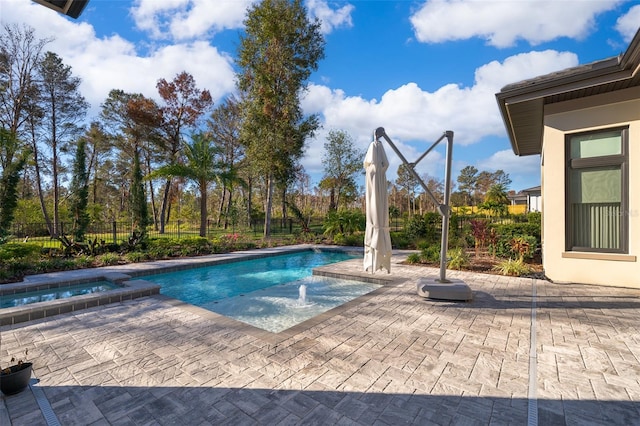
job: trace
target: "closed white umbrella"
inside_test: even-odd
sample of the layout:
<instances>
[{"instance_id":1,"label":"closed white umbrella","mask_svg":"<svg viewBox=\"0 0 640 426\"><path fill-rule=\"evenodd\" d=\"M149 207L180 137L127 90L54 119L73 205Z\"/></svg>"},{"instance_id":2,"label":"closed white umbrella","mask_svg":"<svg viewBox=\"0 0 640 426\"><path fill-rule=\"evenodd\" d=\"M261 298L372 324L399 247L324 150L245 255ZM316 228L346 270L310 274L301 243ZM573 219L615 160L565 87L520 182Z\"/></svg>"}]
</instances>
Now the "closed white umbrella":
<instances>
[{"instance_id":1,"label":"closed white umbrella","mask_svg":"<svg viewBox=\"0 0 640 426\"><path fill-rule=\"evenodd\" d=\"M390 273L390 264L392 248L389 230L389 219L387 185L386 173L389 163L382 144L379 140L374 140L370 145L364 161L364 166L366 173L366 227L364 245L364 267L365 271L369 270L373 273L384 268Z\"/></svg>"}]
</instances>

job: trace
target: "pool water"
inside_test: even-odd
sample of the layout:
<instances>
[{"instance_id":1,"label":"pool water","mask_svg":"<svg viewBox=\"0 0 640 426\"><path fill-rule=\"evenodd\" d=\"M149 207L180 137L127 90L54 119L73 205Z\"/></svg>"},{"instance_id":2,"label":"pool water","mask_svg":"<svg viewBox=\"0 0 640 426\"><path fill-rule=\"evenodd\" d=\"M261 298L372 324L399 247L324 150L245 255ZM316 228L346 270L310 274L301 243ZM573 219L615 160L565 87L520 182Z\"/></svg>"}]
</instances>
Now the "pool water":
<instances>
[{"instance_id":1,"label":"pool water","mask_svg":"<svg viewBox=\"0 0 640 426\"><path fill-rule=\"evenodd\" d=\"M205 304L201 307L206 309L268 331L278 333L356 298L375 290L381 286L376 284L318 276L310 276L301 279L245 294Z\"/></svg>"},{"instance_id":2,"label":"pool water","mask_svg":"<svg viewBox=\"0 0 640 426\"><path fill-rule=\"evenodd\" d=\"M313 268L324 265L354 258L358 256L349 253L325 251L310 251L305 251L204 267L199 267L180 271L149 276L144 278L161 286L161 293L165 295L194 305L201 306L210 302L248 293L280 284L297 280L311 275Z\"/></svg>"},{"instance_id":3,"label":"pool water","mask_svg":"<svg viewBox=\"0 0 640 426\"><path fill-rule=\"evenodd\" d=\"M110 281L95 281L89 283L79 284L68 286L63 286L35 291L5 295L0 295L0 308L7 308L27 305L39 302L51 301L58 299L64 299L75 296L88 294L107 291L120 287Z\"/></svg>"},{"instance_id":4,"label":"pool water","mask_svg":"<svg viewBox=\"0 0 640 426\"><path fill-rule=\"evenodd\" d=\"M149 276L145 278L160 285L162 294L249 324L274 333L282 331L376 289L381 285L349 280L312 276L313 268L362 256L342 252L320 251L304 251L294 253L217 265Z\"/></svg>"}]
</instances>

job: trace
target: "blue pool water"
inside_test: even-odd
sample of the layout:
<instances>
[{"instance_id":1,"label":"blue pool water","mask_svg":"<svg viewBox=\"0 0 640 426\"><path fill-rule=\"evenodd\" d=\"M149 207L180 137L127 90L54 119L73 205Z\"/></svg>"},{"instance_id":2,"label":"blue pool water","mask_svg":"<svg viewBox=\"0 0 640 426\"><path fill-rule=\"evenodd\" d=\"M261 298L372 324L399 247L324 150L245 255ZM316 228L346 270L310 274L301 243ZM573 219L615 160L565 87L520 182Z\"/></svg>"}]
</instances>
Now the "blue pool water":
<instances>
[{"instance_id":1,"label":"blue pool water","mask_svg":"<svg viewBox=\"0 0 640 426\"><path fill-rule=\"evenodd\" d=\"M73 285L28 292L5 295L0 295L0 308L5 308L21 306L35 303L67 298L80 295L102 292L118 288L118 286L108 281L98 281L89 283Z\"/></svg>"},{"instance_id":2,"label":"blue pool water","mask_svg":"<svg viewBox=\"0 0 640 426\"><path fill-rule=\"evenodd\" d=\"M340 252L323 252L306 251L294 253L149 276L145 278L160 285L162 294L166 295L274 333L282 331L365 294L377 289L380 285L355 281L313 276L311 271L316 267L361 256Z\"/></svg>"},{"instance_id":3,"label":"blue pool water","mask_svg":"<svg viewBox=\"0 0 640 426\"><path fill-rule=\"evenodd\" d=\"M328 264L355 258L355 255L343 252L317 251L309 251L300 252L197 268L162 274L156 274L148 277L147 279L161 286L161 293L168 296L199 306L210 302L243 294L280 284L297 280L311 275L313 268Z\"/></svg>"}]
</instances>

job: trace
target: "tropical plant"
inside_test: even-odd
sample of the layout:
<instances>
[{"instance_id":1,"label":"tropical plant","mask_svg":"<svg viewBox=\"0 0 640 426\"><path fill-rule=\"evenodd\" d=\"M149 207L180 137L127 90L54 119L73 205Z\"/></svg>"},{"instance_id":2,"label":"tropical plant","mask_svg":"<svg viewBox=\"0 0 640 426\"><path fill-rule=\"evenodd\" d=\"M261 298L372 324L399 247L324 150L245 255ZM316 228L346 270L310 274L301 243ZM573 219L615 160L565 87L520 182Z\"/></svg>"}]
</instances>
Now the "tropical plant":
<instances>
[{"instance_id":1,"label":"tropical plant","mask_svg":"<svg viewBox=\"0 0 640 426\"><path fill-rule=\"evenodd\" d=\"M465 267L469 265L470 260L468 255L462 246L457 248L451 249L447 252L447 264L449 268L460 270Z\"/></svg>"},{"instance_id":2,"label":"tropical plant","mask_svg":"<svg viewBox=\"0 0 640 426\"><path fill-rule=\"evenodd\" d=\"M159 108L161 119L160 130L163 149L165 167L179 166L180 152L184 144L183 140L185 131L196 126L198 119L213 106L213 101L209 91L198 89L194 78L191 74L183 71L176 76L172 81L168 82L164 78L159 80L156 86L163 103ZM169 204L171 200L172 180L178 174L166 174L160 211L160 233L164 233L165 224L168 219ZM206 208L204 214L206 219Z\"/></svg>"},{"instance_id":3,"label":"tropical plant","mask_svg":"<svg viewBox=\"0 0 640 426\"><path fill-rule=\"evenodd\" d=\"M502 261L493 267L493 270L498 272L504 275L515 276L519 276L527 274L531 272L530 267L520 258L516 260L510 258Z\"/></svg>"},{"instance_id":4,"label":"tropical plant","mask_svg":"<svg viewBox=\"0 0 640 426\"><path fill-rule=\"evenodd\" d=\"M478 257L481 250L485 247L488 235L488 222L485 220L474 219L470 221L471 228L471 232L473 236L475 245L475 256Z\"/></svg>"},{"instance_id":5,"label":"tropical plant","mask_svg":"<svg viewBox=\"0 0 640 426\"><path fill-rule=\"evenodd\" d=\"M365 229L366 219L364 214L359 210L350 210L342 209L337 211L329 212L325 218L323 225L325 235L333 236L337 234L349 235L359 231L363 231Z\"/></svg>"},{"instance_id":6,"label":"tropical plant","mask_svg":"<svg viewBox=\"0 0 640 426\"><path fill-rule=\"evenodd\" d=\"M198 188L200 196L200 227L199 234L202 238L206 236L207 216L207 205L208 185L225 174L221 170L223 165L216 161L216 156L219 152L219 148L215 146L206 134L202 133L192 134L192 141L184 146L184 154L187 161L183 164L177 163L166 165L157 169L147 177L151 179L160 176L169 178L177 176L183 177L194 181Z\"/></svg>"}]
</instances>

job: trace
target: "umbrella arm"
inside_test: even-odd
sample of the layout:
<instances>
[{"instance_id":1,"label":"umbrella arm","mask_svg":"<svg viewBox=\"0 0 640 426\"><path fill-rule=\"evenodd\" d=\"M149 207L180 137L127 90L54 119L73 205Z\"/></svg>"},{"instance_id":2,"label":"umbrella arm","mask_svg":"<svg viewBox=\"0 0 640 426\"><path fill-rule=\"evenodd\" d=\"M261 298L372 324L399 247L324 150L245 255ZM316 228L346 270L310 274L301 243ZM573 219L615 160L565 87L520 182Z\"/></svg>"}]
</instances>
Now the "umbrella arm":
<instances>
[{"instance_id":1,"label":"umbrella arm","mask_svg":"<svg viewBox=\"0 0 640 426\"><path fill-rule=\"evenodd\" d=\"M440 138L433 143L415 162L410 163L398 149L387 135L383 127L380 127L375 130L375 140L382 138L387 142L405 165L409 171L422 187L431 200L438 206L437 209L442 218L441 258L440 265L440 277L439 282L445 283L450 282L446 277L446 258L448 247L448 239L449 219L451 211L450 205L451 187L452 151L453 147L453 131L448 130L443 133ZM415 170L415 166L433 150L445 137L447 140L445 170L445 184L444 199L441 203L427 187L423 179L419 176Z\"/></svg>"}]
</instances>

